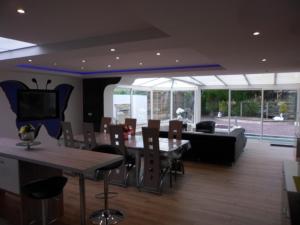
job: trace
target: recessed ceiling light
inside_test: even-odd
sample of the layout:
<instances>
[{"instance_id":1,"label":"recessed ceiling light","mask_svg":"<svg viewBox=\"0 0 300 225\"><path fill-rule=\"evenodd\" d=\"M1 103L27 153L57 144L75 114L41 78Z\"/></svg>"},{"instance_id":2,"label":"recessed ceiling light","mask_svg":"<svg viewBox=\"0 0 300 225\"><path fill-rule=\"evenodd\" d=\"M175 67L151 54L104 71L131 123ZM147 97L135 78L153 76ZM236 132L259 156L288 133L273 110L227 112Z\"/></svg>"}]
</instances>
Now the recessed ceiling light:
<instances>
[{"instance_id":1,"label":"recessed ceiling light","mask_svg":"<svg viewBox=\"0 0 300 225\"><path fill-rule=\"evenodd\" d=\"M52 64L55 66L57 66L57 63L55 62Z\"/></svg>"},{"instance_id":2,"label":"recessed ceiling light","mask_svg":"<svg viewBox=\"0 0 300 225\"><path fill-rule=\"evenodd\" d=\"M32 62L32 59L28 59L28 62Z\"/></svg>"},{"instance_id":3,"label":"recessed ceiling light","mask_svg":"<svg viewBox=\"0 0 300 225\"><path fill-rule=\"evenodd\" d=\"M179 61L177 58L176 60L175 60L177 64Z\"/></svg>"},{"instance_id":4,"label":"recessed ceiling light","mask_svg":"<svg viewBox=\"0 0 300 225\"><path fill-rule=\"evenodd\" d=\"M265 58L264 58L260 61L265 62L268 60Z\"/></svg>"},{"instance_id":5,"label":"recessed ceiling light","mask_svg":"<svg viewBox=\"0 0 300 225\"><path fill-rule=\"evenodd\" d=\"M139 62L139 65L142 66L143 64L143 62Z\"/></svg>"},{"instance_id":6,"label":"recessed ceiling light","mask_svg":"<svg viewBox=\"0 0 300 225\"><path fill-rule=\"evenodd\" d=\"M156 55L159 56L162 54L159 52L157 52Z\"/></svg>"},{"instance_id":7,"label":"recessed ceiling light","mask_svg":"<svg viewBox=\"0 0 300 225\"><path fill-rule=\"evenodd\" d=\"M84 59L83 58L82 63L85 63L87 61Z\"/></svg>"},{"instance_id":8,"label":"recessed ceiling light","mask_svg":"<svg viewBox=\"0 0 300 225\"><path fill-rule=\"evenodd\" d=\"M17 12L20 14L25 14L25 10L21 8L20 8L16 10L18 11Z\"/></svg>"},{"instance_id":9,"label":"recessed ceiling light","mask_svg":"<svg viewBox=\"0 0 300 225\"><path fill-rule=\"evenodd\" d=\"M81 70L84 70L84 67L82 65Z\"/></svg>"},{"instance_id":10,"label":"recessed ceiling light","mask_svg":"<svg viewBox=\"0 0 300 225\"><path fill-rule=\"evenodd\" d=\"M252 33L254 34L252 35L256 36L260 35L260 32L258 31L256 31Z\"/></svg>"},{"instance_id":11,"label":"recessed ceiling light","mask_svg":"<svg viewBox=\"0 0 300 225\"><path fill-rule=\"evenodd\" d=\"M111 48L110 50L111 52L115 52L117 50L115 48Z\"/></svg>"},{"instance_id":12,"label":"recessed ceiling light","mask_svg":"<svg viewBox=\"0 0 300 225\"><path fill-rule=\"evenodd\" d=\"M110 64L106 66L109 68L112 66Z\"/></svg>"},{"instance_id":13,"label":"recessed ceiling light","mask_svg":"<svg viewBox=\"0 0 300 225\"><path fill-rule=\"evenodd\" d=\"M118 56L117 55L116 60L119 60L121 58Z\"/></svg>"}]
</instances>

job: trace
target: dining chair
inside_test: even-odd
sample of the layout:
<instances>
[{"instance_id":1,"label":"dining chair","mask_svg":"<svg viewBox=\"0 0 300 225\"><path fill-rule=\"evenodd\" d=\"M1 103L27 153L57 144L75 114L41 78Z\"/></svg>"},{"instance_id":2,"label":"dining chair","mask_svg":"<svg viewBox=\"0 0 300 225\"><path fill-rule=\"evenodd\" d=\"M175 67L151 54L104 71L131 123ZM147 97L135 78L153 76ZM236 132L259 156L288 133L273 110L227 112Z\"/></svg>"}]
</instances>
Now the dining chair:
<instances>
[{"instance_id":1,"label":"dining chair","mask_svg":"<svg viewBox=\"0 0 300 225\"><path fill-rule=\"evenodd\" d=\"M130 130L131 128L131 135L134 136L136 132L136 121L138 120L131 118L125 118L125 126L127 126Z\"/></svg>"},{"instance_id":2,"label":"dining chair","mask_svg":"<svg viewBox=\"0 0 300 225\"><path fill-rule=\"evenodd\" d=\"M111 125L109 131L110 131L110 135L111 145L119 149L122 154L124 155L125 159L123 164L117 169L113 170L111 174L110 183L118 185L125 187L127 186L128 176L130 171L133 167L135 164L135 158L128 154L127 147L126 149L123 131L123 125Z\"/></svg>"},{"instance_id":3,"label":"dining chair","mask_svg":"<svg viewBox=\"0 0 300 225\"><path fill-rule=\"evenodd\" d=\"M108 133L109 131L108 132L109 127L111 124L112 118L110 117L102 117L100 127L100 132L103 133Z\"/></svg>"},{"instance_id":4,"label":"dining chair","mask_svg":"<svg viewBox=\"0 0 300 225\"><path fill-rule=\"evenodd\" d=\"M183 125L182 121L176 120L170 120L169 123L169 127L168 138L170 139L174 139L181 140L182 138L182 131Z\"/></svg>"},{"instance_id":5,"label":"dining chair","mask_svg":"<svg viewBox=\"0 0 300 225\"><path fill-rule=\"evenodd\" d=\"M62 131L63 135L64 143L65 147L78 148L80 148L80 143L74 139L71 123L69 122L61 122Z\"/></svg>"},{"instance_id":6,"label":"dining chair","mask_svg":"<svg viewBox=\"0 0 300 225\"><path fill-rule=\"evenodd\" d=\"M170 172L171 166L169 159L166 157L162 157L160 153L159 140L159 131L155 128L142 127L142 131L144 148L144 171L142 181L142 189L147 191L156 193L161 194L162 192L163 183L165 179L165 175ZM170 186L172 186L172 177L170 173Z\"/></svg>"},{"instance_id":7,"label":"dining chair","mask_svg":"<svg viewBox=\"0 0 300 225\"><path fill-rule=\"evenodd\" d=\"M173 152L170 156L171 162L172 162L172 166L171 170L174 175L175 180L176 182L177 172L181 172L183 174L185 173L184 166L182 158L182 152L181 150L177 152ZM168 138L171 139L181 140L182 138L182 133L183 125L182 121L175 120L171 120L170 122L169 120L169 127Z\"/></svg>"},{"instance_id":8,"label":"dining chair","mask_svg":"<svg viewBox=\"0 0 300 225\"><path fill-rule=\"evenodd\" d=\"M150 128L154 128L160 130L160 120L149 119L148 122L148 127Z\"/></svg>"},{"instance_id":9,"label":"dining chair","mask_svg":"<svg viewBox=\"0 0 300 225\"><path fill-rule=\"evenodd\" d=\"M94 149L97 145L96 140L94 129L94 124L92 123L83 123L83 127L84 143L84 149L90 150Z\"/></svg>"}]
</instances>

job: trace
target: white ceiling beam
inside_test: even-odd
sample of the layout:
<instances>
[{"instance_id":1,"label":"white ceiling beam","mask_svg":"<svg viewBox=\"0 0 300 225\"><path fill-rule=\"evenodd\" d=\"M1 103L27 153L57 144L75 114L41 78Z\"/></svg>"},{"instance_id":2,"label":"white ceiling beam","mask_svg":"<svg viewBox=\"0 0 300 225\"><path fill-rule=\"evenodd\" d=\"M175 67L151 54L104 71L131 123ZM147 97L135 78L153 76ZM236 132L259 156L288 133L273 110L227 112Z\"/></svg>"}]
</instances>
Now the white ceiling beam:
<instances>
[{"instance_id":1,"label":"white ceiling beam","mask_svg":"<svg viewBox=\"0 0 300 225\"><path fill-rule=\"evenodd\" d=\"M251 84L246 75L244 73L243 76L249 86L251 86Z\"/></svg>"},{"instance_id":2,"label":"white ceiling beam","mask_svg":"<svg viewBox=\"0 0 300 225\"><path fill-rule=\"evenodd\" d=\"M223 80L216 75L212 75L215 77L224 85L227 86L229 85L223 81Z\"/></svg>"}]
</instances>

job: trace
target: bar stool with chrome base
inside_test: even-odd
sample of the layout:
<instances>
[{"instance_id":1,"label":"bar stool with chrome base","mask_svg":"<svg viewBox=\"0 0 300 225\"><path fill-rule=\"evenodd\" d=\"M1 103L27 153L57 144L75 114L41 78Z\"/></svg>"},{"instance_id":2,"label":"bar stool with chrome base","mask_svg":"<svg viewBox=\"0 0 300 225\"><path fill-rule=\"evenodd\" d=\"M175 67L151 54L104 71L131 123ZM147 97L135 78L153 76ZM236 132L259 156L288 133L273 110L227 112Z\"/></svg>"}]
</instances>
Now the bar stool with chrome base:
<instances>
[{"instance_id":1,"label":"bar stool with chrome base","mask_svg":"<svg viewBox=\"0 0 300 225\"><path fill-rule=\"evenodd\" d=\"M124 159L121 159L121 160L109 165L105 167L102 167L96 170L94 174L104 173L104 199L105 205L104 209L99 210L94 212L90 217L90 221L94 224L99 224L103 225L116 224L123 220L124 216L122 212L118 210L114 209L110 209L108 206L108 197L109 193L108 188L109 180L109 176L112 170L119 168L123 163ZM115 147L110 145L106 145L100 147L102 152L113 154L116 154L123 155L118 148ZM92 151L97 151L97 146L94 150Z\"/></svg>"},{"instance_id":2,"label":"bar stool with chrome base","mask_svg":"<svg viewBox=\"0 0 300 225\"><path fill-rule=\"evenodd\" d=\"M42 204L42 223L43 225L47 225L48 224L47 219L47 206L48 200L58 196L59 195L63 192L63 189L67 181L67 178L62 176L54 176L56 177L45 178L47 179L42 179L31 182L27 184L22 187L22 192L29 197L33 199L40 200L41 200Z\"/></svg>"}]
</instances>

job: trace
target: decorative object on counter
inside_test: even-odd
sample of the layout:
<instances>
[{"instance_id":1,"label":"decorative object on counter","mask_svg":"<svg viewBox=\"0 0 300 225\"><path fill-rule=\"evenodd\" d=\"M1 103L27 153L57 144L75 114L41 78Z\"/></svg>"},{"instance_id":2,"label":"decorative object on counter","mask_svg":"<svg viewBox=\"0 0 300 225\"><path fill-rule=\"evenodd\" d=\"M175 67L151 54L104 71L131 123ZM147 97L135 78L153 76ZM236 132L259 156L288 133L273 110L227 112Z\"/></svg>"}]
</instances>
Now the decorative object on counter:
<instances>
[{"instance_id":1,"label":"decorative object on counter","mask_svg":"<svg viewBox=\"0 0 300 225\"><path fill-rule=\"evenodd\" d=\"M23 142L17 144L17 146L25 146L28 151L31 147L31 146L41 144L38 142L34 142L34 140L36 136L36 130L31 124L28 124L24 125L20 128L18 133L20 138Z\"/></svg>"}]
</instances>

